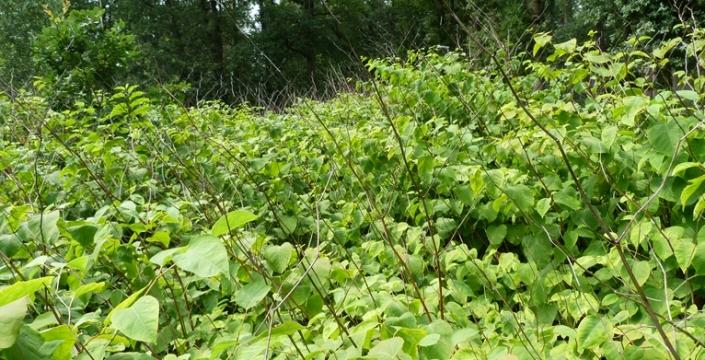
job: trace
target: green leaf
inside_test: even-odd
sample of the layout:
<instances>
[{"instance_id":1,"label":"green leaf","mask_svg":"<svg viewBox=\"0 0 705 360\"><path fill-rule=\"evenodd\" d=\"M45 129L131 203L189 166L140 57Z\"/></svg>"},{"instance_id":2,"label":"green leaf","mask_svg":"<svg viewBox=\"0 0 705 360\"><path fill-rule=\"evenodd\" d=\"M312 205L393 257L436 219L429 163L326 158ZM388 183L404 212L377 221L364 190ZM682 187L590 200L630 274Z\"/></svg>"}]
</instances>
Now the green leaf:
<instances>
[{"instance_id":1,"label":"green leaf","mask_svg":"<svg viewBox=\"0 0 705 360\"><path fill-rule=\"evenodd\" d=\"M298 219L294 216L280 216L280 218L282 229L286 234L291 234L296 230L298 223Z\"/></svg>"},{"instance_id":2,"label":"green leaf","mask_svg":"<svg viewBox=\"0 0 705 360\"><path fill-rule=\"evenodd\" d=\"M637 226L631 227L629 235L629 242L637 249L643 239L647 239L653 228L653 224L649 221L644 220L639 222Z\"/></svg>"},{"instance_id":3,"label":"green leaf","mask_svg":"<svg viewBox=\"0 0 705 360\"><path fill-rule=\"evenodd\" d=\"M696 103L699 101L700 97L698 93L694 91L690 90L679 90L675 92L678 96L684 99L689 100Z\"/></svg>"},{"instance_id":4,"label":"green leaf","mask_svg":"<svg viewBox=\"0 0 705 360\"><path fill-rule=\"evenodd\" d=\"M301 330L305 330L305 327L298 323L293 321L286 321L274 327L271 332L264 330L257 338L262 339L269 337L274 338L280 336L284 336L291 335Z\"/></svg>"},{"instance_id":5,"label":"green leaf","mask_svg":"<svg viewBox=\"0 0 705 360\"><path fill-rule=\"evenodd\" d=\"M59 211L53 211L51 212L34 215L27 223L23 224L18 233L23 242L32 242L36 241L43 242L46 244L53 244L60 236L57 224L60 217Z\"/></svg>"},{"instance_id":6,"label":"green leaf","mask_svg":"<svg viewBox=\"0 0 705 360\"><path fill-rule=\"evenodd\" d=\"M53 276L44 277L25 281L19 281L11 285L1 288L0 289L0 306L3 306L33 293L51 284Z\"/></svg>"},{"instance_id":7,"label":"green leaf","mask_svg":"<svg viewBox=\"0 0 705 360\"><path fill-rule=\"evenodd\" d=\"M657 59L661 59L665 57L667 53L682 41L681 37L677 37L672 39L671 39L662 43L660 47L653 50L653 56L657 58Z\"/></svg>"},{"instance_id":8,"label":"green leaf","mask_svg":"<svg viewBox=\"0 0 705 360\"><path fill-rule=\"evenodd\" d=\"M639 285L642 286L644 285L650 276L652 268L651 264L647 261L637 261L632 264L632 270Z\"/></svg>"},{"instance_id":9,"label":"green leaf","mask_svg":"<svg viewBox=\"0 0 705 360\"><path fill-rule=\"evenodd\" d=\"M155 360L155 358L146 353L128 352L124 352L122 353L118 353L110 355L106 360Z\"/></svg>"},{"instance_id":10,"label":"green leaf","mask_svg":"<svg viewBox=\"0 0 705 360\"><path fill-rule=\"evenodd\" d=\"M551 204L551 199L547 198L543 198L543 199L538 200L535 207L538 214L543 218L545 217L546 213L550 210Z\"/></svg>"},{"instance_id":11,"label":"green leaf","mask_svg":"<svg viewBox=\"0 0 705 360\"><path fill-rule=\"evenodd\" d=\"M60 325L40 333L45 342L55 344L55 347L52 356L52 360L68 360L72 359L72 349L76 341L76 335L70 327L66 325Z\"/></svg>"},{"instance_id":12,"label":"green leaf","mask_svg":"<svg viewBox=\"0 0 705 360\"><path fill-rule=\"evenodd\" d=\"M552 40L552 36L550 34L546 33L538 33L533 37L535 44L534 44L532 52L533 56L537 56L536 55L540 49Z\"/></svg>"},{"instance_id":13,"label":"green leaf","mask_svg":"<svg viewBox=\"0 0 705 360\"><path fill-rule=\"evenodd\" d=\"M611 338L610 329L599 317L588 315L579 323L576 333L576 339L578 344L578 348L581 353L585 350L592 350L597 348L602 344Z\"/></svg>"},{"instance_id":14,"label":"green leaf","mask_svg":"<svg viewBox=\"0 0 705 360\"><path fill-rule=\"evenodd\" d=\"M97 226L90 224L82 224L80 225L71 227L68 230L72 238L77 241L85 248L86 248L93 244L94 238L96 233L98 229Z\"/></svg>"},{"instance_id":15,"label":"green leaf","mask_svg":"<svg viewBox=\"0 0 705 360\"><path fill-rule=\"evenodd\" d=\"M680 197L680 203L682 207L685 207L688 202L691 198L699 189L701 185L705 179L705 175L701 176L690 180L687 186L683 188Z\"/></svg>"},{"instance_id":16,"label":"green leaf","mask_svg":"<svg viewBox=\"0 0 705 360\"><path fill-rule=\"evenodd\" d=\"M516 205L519 209L526 212L530 211L533 207L534 203L534 199L532 190L528 186L521 184L518 185L508 186L505 190L510 198Z\"/></svg>"},{"instance_id":17,"label":"green leaf","mask_svg":"<svg viewBox=\"0 0 705 360\"><path fill-rule=\"evenodd\" d=\"M420 340L418 345L422 347L426 347L431 346L437 344L440 338L440 334L434 333L426 336L422 339Z\"/></svg>"},{"instance_id":18,"label":"green leaf","mask_svg":"<svg viewBox=\"0 0 705 360\"><path fill-rule=\"evenodd\" d=\"M573 189L569 188L565 188L559 192L554 194L554 198L555 202L568 208L572 210L579 210L582 204L577 194Z\"/></svg>"},{"instance_id":19,"label":"green leaf","mask_svg":"<svg viewBox=\"0 0 705 360\"><path fill-rule=\"evenodd\" d=\"M698 201L697 201L693 211L693 215L694 219L696 219L700 217L705 209L705 194L704 194L699 197Z\"/></svg>"},{"instance_id":20,"label":"green leaf","mask_svg":"<svg viewBox=\"0 0 705 360\"><path fill-rule=\"evenodd\" d=\"M122 309L128 308L130 306L147 290L146 286L136 292L132 294L111 310L106 317L104 321L104 325L108 325L110 324L115 313Z\"/></svg>"},{"instance_id":21,"label":"green leaf","mask_svg":"<svg viewBox=\"0 0 705 360\"><path fill-rule=\"evenodd\" d=\"M271 288L260 275L254 274L251 282L236 292L233 299L238 305L247 310L257 305L269 292Z\"/></svg>"},{"instance_id":22,"label":"green leaf","mask_svg":"<svg viewBox=\"0 0 705 360\"><path fill-rule=\"evenodd\" d=\"M155 264L160 266L164 266L168 263L172 261L174 255L184 251L188 248L185 246L181 247L163 250L151 257L149 261Z\"/></svg>"},{"instance_id":23,"label":"green leaf","mask_svg":"<svg viewBox=\"0 0 705 360\"><path fill-rule=\"evenodd\" d=\"M159 318L159 302L152 296L147 295L140 298L127 308L117 310L113 316L111 326L133 340L150 343L155 343L157 339L157 334Z\"/></svg>"},{"instance_id":24,"label":"green leaf","mask_svg":"<svg viewBox=\"0 0 705 360\"><path fill-rule=\"evenodd\" d=\"M263 255L268 264L272 268L275 273L283 273L288 267L295 252L294 247L290 243L286 242L281 245L270 246L264 250Z\"/></svg>"},{"instance_id":25,"label":"green leaf","mask_svg":"<svg viewBox=\"0 0 705 360\"><path fill-rule=\"evenodd\" d=\"M492 225L486 228L486 231L490 244L497 246L500 245L506 236L507 232L507 226L503 224L499 225Z\"/></svg>"},{"instance_id":26,"label":"green leaf","mask_svg":"<svg viewBox=\"0 0 705 360\"><path fill-rule=\"evenodd\" d=\"M636 116L644 110L649 103L649 99L644 96L628 96L623 98L624 105L622 109L623 113L622 120L621 118L620 122L628 126L634 126Z\"/></svg>"},{"instance_id":27,"label":"green leaf","mask_svg":"<svg viewBox=\"0 0 705 360\"><path fill-rule=\"evenodd\" d=\"M602 54L595 50L596 51L588 52L583 54L583 58L590 63L595 64L604 64L610 61L609 57L603 54Z\"/></svg>"},{"instance_id":28,"label":"green leaf","mask_svg":"<svg viewBox=\"0 0 705 360\"><path fill-rule=\"evenodd\" d=\"M383 340L379 342L370 350L368 355L373 358L382 360L395 359L402 349L404 342L402 338L398 337L394 337L389 339Z\"/></svg>"},{"instance_id":29,"label":"green leaf","mask_svg":"<svg viewBox=\"0 0 705 360\"><path fill-rule=\"evenodd\" d=\"M419 177L425 181L429 181L433 176L434 164L434 160L433 156L424 156L418 160L417 168Z\"/></svg>"},{"instance_id":30,"label":"green leaf","mask_svg":"<svg viewBox=\"0 0 705 360\"><path fill-rule=\"evenodd\" d=\"M693 267L697 275L705 275L705 241L700 241L695 248L693 257L692 262Z\"/></svg>"},{"instance_id":31,"label":"green leaf","mask_svg":"<svg viewBox=\"0 0 705 360\"><path fill-rule=\"evenodd\" d=\"M228 233L232 230L239 228L248 223L257 219L256 215L246 210L236 210L230 212L227 214L222 216L216 221L211 230L211 233L216 236L224 235Z\"/></svg>"},{"instance_id":32,"label":"green leaf","mask_svg":"<svg viewBox=\"0 0 705 360\"><path fill-rule=\"evenodd\" d=\"M601 138L601 140L606 148L609 149L611 148L615 140L616 140L618 129L616 126L609 126L602 129Z\"/></svg>"},{"instance_id":33,"label":"green leaf","mask_svg":"<svg viewBox=\"0 0 705 360\"><path fill-rule=\"evenodd\" d=\"M570 53L574 52L576 48L577 44L577 40L574 38L567 41L553 45L556 50L555 53L559 54Z\"/></svg>"},{"instance_id":34,"label":"green leaf","mask_svg":"<svg viewBox=\"0 0 705 360\"><path fill-rule=\"evenodd\" d=\"M654 150L663 155L672 156L677 144L682 136L682 132L678 127L672 123L660 123L650 127L647 131L647 137Z\"/></svg>"},{"instance_id":35,"label":"green leaf","mask_svg":"<svg viewBox=\"0 0 705 360\"><path fill-rule=\"evenodd\" d=\"M10 348L15 342L22 326L23 320L27 313L28 298L26 296L21 298L0 307L0 349Z\"/></svg>"},{"instance_id":36,"label":"green leaf","mask_svg":"<svg viewBox=\"0 0 705 360\"><path fill-rule=\"evenodd\" d=\"M78 297L79 297L85 294L100 291L104 289L106 283L102 282L96 283L97 282L93 282L91 283L85 284L76 289L73 293L73 296Z\"/></svg>"},{"instance_id":37,"label":"green leaf","mask_svg":"<svg viewBox=\"0 0 705 360\"><path fill-rule=\"evenodd\" d=\"M229 275L229 263L227 251L219 238L207 235L202 235L191 240L187 246L186 250L173 256L173 262L180 268L203 278L211 277L220 274Z\"/></svg>"},{"instance_id":38,"label":"green leaf","mask_svg":"<svg viewBox=\"0 0 705 360\"><path fill-rule=\"evenodd\" d=\"M690 267L694 257L696 247L689 239L683 238L678 241L674 246L674 254L680 269L685 273L687 273L687 269Z\"/></svg>"},{"instance_id":39,"label":"green leaf","mask_svg":"<svg viewBox=\"0 0 705 360\"><path fill-rule=\"evenodd\" d=\"M6 356L7 359L36 360L46 360L51 358L54 348L47 345L38 332L27 325L23 325L13 346L5 350L2 354Z\"/></svg>"},{"instance_id":40,"label":"green leaf","mask_svg":"<svg viewBox=\"0 0 705 360\"><path fill-rule=\"evenodd\" d=\"M672 176L676 176L682 173L691 168L698 167L702 168L700 169L705 169L702 163L694 162L682 162L684 163L680 163L673 167L672 174Z\"/></svg>"}]
</instances>

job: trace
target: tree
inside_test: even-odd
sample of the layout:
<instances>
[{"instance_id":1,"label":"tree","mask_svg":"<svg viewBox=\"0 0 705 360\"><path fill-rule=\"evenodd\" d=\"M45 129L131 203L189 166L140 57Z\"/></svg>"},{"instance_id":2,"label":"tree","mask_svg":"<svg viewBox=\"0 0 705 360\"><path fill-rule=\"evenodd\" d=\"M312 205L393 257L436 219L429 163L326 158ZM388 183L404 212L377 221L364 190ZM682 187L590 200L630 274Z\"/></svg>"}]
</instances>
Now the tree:
<instances>
[{"instance_id":1,"label":"tree","mask_svg":"<svg viewBox=\"0 0 705 360\"><path fill-rule=\"evenodd\" d=\"M60 15L51 15L51 25L44 28L37 38L33 47L35 65L41 77L41 81L55 95L58 103L65 105L75 97L93 97L96 91L109 89L126 80L130 74L130 69L137 58L137 48L134 36L126 33L122 22L117 22L110 26L105 26L102 17L103 13L101 9L94 8L89 10L72 10Z\"/></svg>"}]
</instances>

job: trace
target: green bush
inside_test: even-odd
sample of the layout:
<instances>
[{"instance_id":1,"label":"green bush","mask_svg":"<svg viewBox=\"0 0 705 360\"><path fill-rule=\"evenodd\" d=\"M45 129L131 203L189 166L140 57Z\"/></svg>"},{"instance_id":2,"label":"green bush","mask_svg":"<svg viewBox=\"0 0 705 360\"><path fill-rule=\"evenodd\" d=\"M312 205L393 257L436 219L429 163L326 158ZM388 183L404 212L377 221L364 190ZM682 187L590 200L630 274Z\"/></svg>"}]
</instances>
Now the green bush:
<instances>
[{"instance_id":1,"label":"green bush","mask_svg":"<svg viewBox=\"0 0 705 360\"><path fill-rule=\"evenodd\" d=\"M90 101L98 91L109 90L128 79L138 54L135 37L125 32L123 23L119 22L109 27L105 26L102 18L103 10L96 8L88 10L72 10L61 16L52 16L52 24L44 28L34 43L34 63L40 76L39 89L46 89L46 95L55 103L67 106L74 100L81 99Z\"/></svg>"}]
</instances>

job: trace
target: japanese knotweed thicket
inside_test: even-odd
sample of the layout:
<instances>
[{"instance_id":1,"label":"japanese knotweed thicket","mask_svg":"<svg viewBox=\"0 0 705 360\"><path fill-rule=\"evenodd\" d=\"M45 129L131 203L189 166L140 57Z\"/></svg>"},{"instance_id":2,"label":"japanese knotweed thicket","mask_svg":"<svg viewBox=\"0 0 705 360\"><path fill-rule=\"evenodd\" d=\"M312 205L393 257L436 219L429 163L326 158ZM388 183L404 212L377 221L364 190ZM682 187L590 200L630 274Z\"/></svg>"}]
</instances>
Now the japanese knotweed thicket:
<instances>
[{"instance_id":1,"label":"japanese knotweed thicket","mask_svg":"<svg viewBox=\"0 0 705 360\"><path fill-rule=\"evenodd\" d=\"M688 38L668 41L651 53L639 50L646 39L632 39L620 53L602 53L590 42L552 44L549 34L537 34L533 51L502 69L471 69L464 54L411 53L407 60L372 60L368 65L376 81L361 84L357 94L342 94L327 103L303 101L280 114L244 107L234 109L214 102L187 109L165 97L152 99L133 86L120 87L110 94L57 113L46 106L52 100L26 94L0 100L0 204L0 358L7 359L290 359L444 359L705 358L705 234L701 221L705 204L704 58L705 38L697 33ZM668 60L677 57L685 67L680 70Z\"/></svg>"}]
</instances>

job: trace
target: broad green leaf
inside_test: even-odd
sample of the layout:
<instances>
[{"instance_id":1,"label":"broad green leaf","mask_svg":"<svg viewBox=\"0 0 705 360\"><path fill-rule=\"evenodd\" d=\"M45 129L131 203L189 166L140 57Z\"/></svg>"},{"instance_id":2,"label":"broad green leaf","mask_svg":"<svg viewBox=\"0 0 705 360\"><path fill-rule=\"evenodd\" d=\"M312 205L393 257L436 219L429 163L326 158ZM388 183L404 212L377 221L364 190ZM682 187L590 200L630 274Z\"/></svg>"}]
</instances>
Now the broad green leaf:
<instances>
[{"instance_id":1,"label":"broad green leaf","mask_svg":"<svg viewBox=\"0 0 705 360\"><path fill-rule=\"evenodd\" d=\"M602 129L601 137L601 140L604 145L607 149L610 149L615 141L617 136L618 128L615 126L608 126Z\"/></svg>"},{"instance_id":2,"label":"broad green leaf","mask_svg":"<svg viewBox=\"0 0 705 360\"><path fill-rule=\"evenodd\" d=\"M172 261L174 255L184 251L188 248L185 246L181 247L163 250L151 257L149 261L155 264L160 266L164 266L168 263Z\"/></svg>"},{"instance_id":3,"label":"broad green leaf","mask_svg":"<svg viewBox=\"0 0 705 360\"><path fill-rule=\"evenodd\" d=\"M33 215L30 220L22 225L17 233L18 237L23 243L40 242L47 244L53 244L59 237L59 230L57 224L60 217L59 211L54 211L50 212Z\"/></svg>"},{"instance_id":4,"label":"broad green leaf","mask_svg":"<svg viewBox=\"0 0 705 360\"><path fill-rule=\"evenodd\" d=\"M543 199L538 200L535 207L538 214L543 218L550 209L551 205L551 199L547 198L543 198Z\"/></svg>"},{"instance_id":5,"label":"broad green leaf","mask_svg":"<svg viewBox=\"0 0 705 360\"><path fill-rule=\"evenodd\" d=\"M648 98L641 96L628 96L622 99L624 104L622 111L623 110L622 118L620 122L628 126L635 126L635 117L645 109L649 102Z\"/></svg>"},{"instance_id":6,"label":"broad green leaf","mask_svg":"<svg viewBox=\"0 0 705 360\"><path fill-rule=\"evenodd\" d=\"M86 248L93 244L94 238L96 233L98 229L96 225L90 224L82 224L80 225L74 226L68 229L69 233L70 233L72 238L77 241L85 248Z\"/></svg>"},{"instance_id":7,"label":"broad green leaf","mask_svg":"<svg viewBox=\"0 0 705 360\"><path fill-rule=\"evenodd\" d=\"M642 241L648 238L653 228L653 224L647 220L643 220L635 226L630 229L629 238L629 242L637 249L642 242Z\"/></svg>"},{"instance_id":8,"label":"broad green leaf","mask_svg":"<svg viewBox=\"0 0 705 360\"><path fill-rule=\"evenodd\" d=\"M286 270L290 263L293 255L295 254L295 249L290 243L286 242L281 245L276 245L270 246L264 250L263 255L265 259L274 272L278 273L282 273Z\"/></svg>"},{"instance_id":9,"label":"broad green leaf","mask_svg":"<svg viewBox=\"0 0 705 360\"><path fill-rule=\"evenodd\" d=\"M162 244L164 247L168 247L170 243L170 233L167 231L157 231L151 236L146 239L148 241Z\"/></svg>"},{"instance_id":10,"label":"broad green leaf","mask_svg":"<svg viewBox=\"0 0 705 360\"><path fill-rule=\"evenodd\" d=\"M571 53L576 50L577 40L574 38L567 41L553 45L556 50L555 53L559 54L570 53Z\"/></svg>"},{"instance_id":11,"label":"broad green leaf","mask_svg":"<svg viewBox=\"0 0 705 360\"><path fill-rule=\"evenodd\" d=\"M173 256L173 262L181 269L192 273L203 278L211 277L220 274L229 275L229 263L227 251L221 240L217 237L206 235L201 235L191 240L184 251Z\"/></svg>"},{"instance_id":12,"label":"broad green leaf","mask_svg":"<svg viewBox=\"0 0 705 360\"><path fill-rule=\"evenodd\" d=\"M125 352L121 353L116 353L109 356L106 360L155 360L155 358L146 353L130 352Z\"/></svg>"},{"instance_id":13,"label":"broad green leaf","mask_svg":"<svg viewBox=\"0 0 705 360\"><path fill-rule=\"evenodd\" d=\"M677 176L689 169L692 168L696 167L700 167L701 169L705 170L702 163L694 162L682 162L684 163L680 163L673 167L672 174L673 176Z\"/></svg>"},{"instance_id":14,"label":"broad green leaf","mask_svg":"<svg viewBox=\"0 0 705 360\"><path fill-rule=\"evenodd\" d=\"M418 160L418 174L421 179L425 181L429 181L433 176L434 164L434 158L431 156L424 156Z\"/></svg>"},{"instance_id":15,"label":"broad green leaf","mask_svg":"<svg viewBox=\"0 0 705 360\"><path fill-rule=\"evenodd\" d=\"M507 226L503 224L499 225L492 225L486 228L486 231L490 244L495 245L495 246L500 245L506 236L507 232Z\"/></svg>"},{"instance_id":16,"label":"broad green leaf","mask_svg":"<svg viewBox=\"0 0 705 360\"><path fill-rule=\"evenodd\" d=\"M699 189L701 185L705 179L705 175L701 176L690 180L687 186L683 188L680 197L680 203L684 208L691 198Z\"/></svg>"},{"instance_id":17,"label":"broad green leaf","mask_svg":"<svg viewBox=\"0 0 705 360\"><path fill-rule=\"evenodd\" d=\"M15 342L22 326L23 320L27 313L28 298L26 296L21 298L0 307L0 349L10 348Z\"/></svg>"},{"instance_id":18,"label":"broad green leaf","mask_svg":"<svg viewBox=\"0 0 705 360\"><path fill-rule=\"evenodd\" d=\"M678 96L684 99L689 100L696 103L699 101L700 97L698 93L694 91L690 90L679 90L675 92Z\"/></svg>"},{"instance_id":19,"label":"broad green leaf","mask_svg":"<svg viewBox=\"0 0 705 360\"><path fill-rule=\"evenodd\" d=\"M688 239L684 238L677 241L674 245L674 254L680 269L685 273L686 273L692 262L695 254L695 250L696 246Z\"/></svg>"},{"instance_id":20,"label":"broad green leaf","mask_svg":"<svg viewBox=\"0 0 705 360\"><path fill-rule=\"evenodd\" d=\"M104 321L104 325L106 326L110 324L115 313L122 309L125 309L131 306L147 289L147 287L144 287L129 296L119 304L113 308L110 313L109 312Z\"/></svg>"},{"instance_id":21,"label":"broad green leaf","mask_svg":"<svg viewBox=\"0 0 705 360\"><path fill-rule=\"evenodd\" d=\"M585 350L592 350L598 348L603 343L611 338L611 331L609 328L599 317L588 315L581 321L577 328L576 335L577 344L581 353Z\"/></svg>"},{"instance_id":22,"label":"broad green leaf","mask_svg":"<svg viewBox=\"0 0 705 360\"><path fill-rule=\"evenodd\" d=\"M469 341L477 337L479 333L478 329L470 328L464 328L455 331L452 336L451 341L452 345L455 346L463 342Z\"/></svg>"},{"instance_id":23,"label":"broad green leaf","mask_svg":"<svg viewBox=\"0 0 705 360\"><path fill-rule=\"evenodd\" d=\"M705 209L705 193L698 198L698 200L695 205L693 211L693 215L694 219L698 219L702 214Z\"/></svg>"},{"instance_id":24,"label":"broad green leaf","mask_svg":"<svg viewBox=\"0 0 705 360\"><path fill-rule=\"evenodd\" d=\"M597 51L591 51L593 52L588 52L583 54L583 58L590 63L595 64L604 64L610 61L609 57L606 55L602 54Z\"/></svg>"},{"instance_id":25,"label":"broad green leaf","mask_svg":"<svg viewBox=\"0 0 705 360\"><path fill-rule=\"evenodd\" d=\"M673 153L679 140L682 135L682 130L676 125L672 123L660 123L650 127L647 131L647 137L651 145L655 151L663 155L669 156L673 156Z\"/></svg>"},{"instance_id":26,"label":"broad green leaf","mask_svg":"<svg viewBox=\"0 0 705 360\"><path fill-rule=\"evenodd\" d=\"M547 44L552 40L552 36L548 33L539 33L533 36L533 38L535 43L533 47L532 54L535 56L541 48Z\"/></svg>"},{"instance_id":27,"label":"broad green leaf","mask_svg":"<svg viewBox=\"0 0 705 360\"><path fill-rule=\"evenodd\" d=\"M271 332L267 330L263 331L257 338L264 339L268 337L273 338L279 336L284 336L291 335L301 330L305 330L305 327L298 323L293 321L286 321L272 328Z\"/></svg>"},{"instance_id":28,"label":"broad green leaf","mask_svg":"<svg viewBox=\"0 0 705 360\"><path fill-rule=\"evenodd\" d=\"M76 341L76 334L68 325L60 325L40 333L42 337L47 343L53 343L57 345L53 352L52 357L53 360L67 360L72 359L72 349Z\"/></svg>"},{"instance_id":29,"label":"broad green leaf","mask_svg":"<svg viewBox=\"0 0 705 360\"><path fill-rule=\"evenodd\" d=\"M399 353L401 353L404 341L401 337L394 337L389 339L383 340L379 342L370 350L368 355L373 358L383 360L391 359L395 359Z\"/></svg>"},{"instance_id":30,"label":"broad green leaf","mask_svg":"<svg viewBox=\"0 0 705 360\"><path fill-rule=\"evenodd\" d=\"M159 301L152 296L146 295L137 300L129 307L123 309L119 309L114 313L111 326L133 340L150 343L155 343L157 339L157 334L159 318Z\"/></svg>"},{"instance_id":31,"label":"broad green leaf","mask_svg":"<svg viewBox=\"0 0 705 360\"><path fill-rule=\"evenodd\" d=\"M534 204L534 199L532 190L528 186L521 184L517 184L519 185L508 186L505 190L510 198L516 205L520 210L527 212L533 208Z\"/></svg>"},{"instance_id":32,"label":"broad green leaf","mask_svg":"<svg viewBox=\"0 0 705 360\"><path fill-rule=\"evenodd\" d=\"M55 347L44 345L47 345L41 336L37 331L26 325L22 326L14 344L9 348L0 353L8 359L27 360L47 360L52 358L52 354Z\"/></svg>"},{"instance_id":33,"label":"broad green leaf","mask_svg":"<svg viewBox=\"0 0 705 360\"><path fill-rule=\"evenodd\" d=\"M253 275L252 281L236 292L233 299L237 304L246 310L248 310L257 305L269 292L271 288L260 275Z\"/></svg>"},{"instance_id":34,"label":"broad green leaf","mask_svg":"<svg viewBox=\"0 0 705 360\"><path fill-rule=\"evenodd\" d=\"M17 236L8 234L3 234L5 235L0 235L0 251L8 257L11 258L22 248L22 244Z\"/></svg>"},{"instance_id":35,"label":"broad green leaf","mask_svg":"<svg viewBox=\"0 0 705 360\"><path fill-rule=\"evenodd\" d=\"M693 257L692 262L693 267L695 270L696 274L701 275L705 275L705 241L700 241L695 248Z\"/></svg>"},{"instance_id":36,"label":"broad green leaf","mask_svg":"<svg viewBox=\"0 0 705 360\"><path fill-rule=\"evenodd\" d=\"M582 204L580 200L576 191L570 188L566 188L559 192L554 194L554 198L555 202L568 208L572 210L578 210L581 208Z\"/></svg>"},{"instance_id":37,"label":"broad green leaf","mask_svg":"<svg viewBox=\"0 0 705 360\"><path fill-rule=\"evenodd\" d=\"M280 216L281 226L283 231L287 234L291 234L296 230L298 223L298 219L294 216Z\"/></svg>"},{"instance_id":38,"label":"broad green leaf","mask_svg":"<svg viewBox=\"0 0 705 360\"><path fill-rule=\"evenodd\" d=\"M11 285L1 288L0 289L0 306L3 306L26 296L30 295L43 288L50 285L53 279L53 276L44 277L25 281L18 281Z\"/></svg>"},{"instance_id":39,"label":"broad green leaf","mask_svg":"<svg viewBox=\"0 0 705 360\"><path fill-rule=\"evenodd\" d=\"M433 345L437 344L440 338L440 334L434 333L426 336L422 339L420 341L418 345L422 347L432 346Z\"/></svg>"},{"instance_id":40,"label":"broad green leaf","mask_svg":"<svg viewBox=\"0 0 705 360\"><path fill-rule=\"evenodd\" d=\"M683 40L679 37L678 37L671 39L662 43L661 46L653 50L652 55L658 59L661 59L665 57L667 53L671 50Z\"/></svg>"},{"instance_id":41,"label":"broad green leaf","mask_svg":"<svg viewBox=\"0 0 705 360\"><path fill-rule=\"evenodd\" d=\"M106 351L111 341L107 339L95 338L90 341L84 344L86 351L82 352L77 358L77 360L93 360L104 359ZM90 356L87 354L90 353Z\"/></svg>"},{"instance_id":42,"label":"broad green leaf","mask_svg":"<svg viewBox=\"0 0 705 360\"><path fill-rule=\"evenodd\" d=\"M216 236L218 236L226 234L233 230L243 226L245 224L255 220L257 217L256 215L246 210L236 210L228 213L222 216L216 221L211 230L211 233Z\"/></svg>"},{"instance_id":43,"label":"broad green leaf","mask_svg":"<svg viewBox=\"0 0 705 360\"><path fill-rule=\"evenodd\" d=\"M652 268L651 264L647 261L635 261L632 266L632 270L634 274L636 279L640 286L644 285L650 276Z\"/></svg>"},{"instance_id":44,"label":"broad green leaf","mask_svg":"<svg viewBox=\"0 0 705 360\"><path fill-rule=\"evenodd\" d=\"M78 297L79 297L85 294L100 291L104 289L106 283L102 282L96 283L97 282L93 282L91 283L85 284L74 290L73 295L73 296Z\"/></svg>"}]
</instances>

